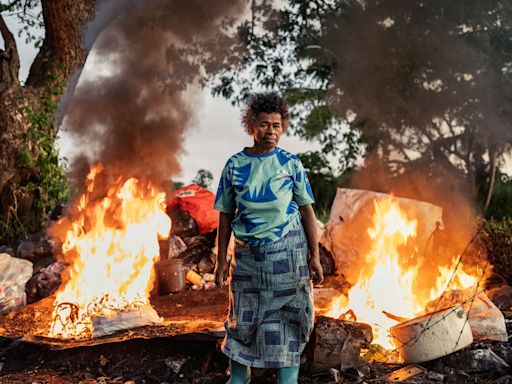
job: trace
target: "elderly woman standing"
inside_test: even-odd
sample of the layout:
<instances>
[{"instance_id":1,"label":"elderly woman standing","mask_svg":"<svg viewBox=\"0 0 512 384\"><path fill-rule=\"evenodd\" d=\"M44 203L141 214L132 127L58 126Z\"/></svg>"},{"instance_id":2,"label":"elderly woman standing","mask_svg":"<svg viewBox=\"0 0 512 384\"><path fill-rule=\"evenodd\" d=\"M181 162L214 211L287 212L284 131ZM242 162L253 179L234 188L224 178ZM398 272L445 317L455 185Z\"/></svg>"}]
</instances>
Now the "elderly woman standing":
<instances>
[{"instance_id":1,"label":"elderly woman standing","mask_svg":"<svg viewBox=\"0 0 512 384\"><path fill-rule=\"evenodd\" d=\"M215 202L215 209L220 211L216 281L220 286L224 280L228 267L226 255L230 235L233 230L236 240L235 256L230 262L229 316L225 324L226 334L221 350L231 359L231 373L230 384L250 383L250 367L267 368L278 368L278 380L280 384L297 383L301 354L312 330L314 311L310 275L320 282L323 278L316 235L316 218L311 205L315 200L304 168L298 157L276 146L288 125L289 115L286 102L276 93L252 94L247 104L242 120L247 132L253 136L254 144L229 158L223 170Z\"/></svg>"}]
</instances>

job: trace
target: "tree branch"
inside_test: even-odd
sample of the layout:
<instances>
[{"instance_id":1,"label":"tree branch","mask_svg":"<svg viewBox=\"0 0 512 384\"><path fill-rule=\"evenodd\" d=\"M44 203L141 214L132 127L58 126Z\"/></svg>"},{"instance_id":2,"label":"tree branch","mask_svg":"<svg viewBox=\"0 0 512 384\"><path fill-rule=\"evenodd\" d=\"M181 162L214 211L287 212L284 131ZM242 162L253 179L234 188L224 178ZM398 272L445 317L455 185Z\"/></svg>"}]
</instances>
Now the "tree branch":
<instances>
[{"instance_id":1,"label":"tree branch","mask_svg":"<svg viewBox=\"0 0 512 384\"><path fill-rule=\"evenodd\" d=\"M20 0L15 0L10 3L6 5L0 4L0 12L10 11L12 9L22 1Z\"/></svg>"},{"instance_id":2,"label":"tree branch","mask_svg":"<svg viewBox=\"0 0 512 384\"><path fill-rule=\"evenodd\" d=\"M250 35L251 35L250 39L252 43L254 40L254 33L256 21L256 0L252 0L251 5L251 30Z\"/></svg>"},{"instance_id":3,"label":"tree branch","mask_svg":"<svg viewBox=\"0 0 512 384\"><path fill-rule=\"evenodd\" d=\"M496 171L497 167L496 160L496 153L493 149L489 149L490 170L490 175L487 193L486 199L484 205L484 212L489 206L492 198L494 187L496 176Z\"/></svg>"},{"instance_id":4,"label":"tree branch","mask_svg":"<svg viewBox=\"0 0 512 384\"><path fill-rule=\"evenodd\" d=\"M430 142L429 149L433 154L435 152L438 156L442 151L445 158L447 156L446 152L457 157L465 162L465 155L457 149L457 142L464 134L457 134L454 136L448 137L444 137L441 131L439 126L433 122L429 125L440 135L436 140L432 137L428 130L422 132L427 138Z\"/></svg>"},{"instance_id":5,"label":"tree branch","mask_svg":"<svg viewBox=\"0 0 512 384\"><path fill-rule=\"evenodd\" d=\"M452 135L452 136L456 136L456 134L453 128L452 122L448 119L446 115L445 116L444 114L443 119L447 125Z\"/></svg>"},{"instance_id":6,"label":"tree branch","mask_svg":"<svg viewBox=\"0 0 512 384\"><path fill-rule=\"evenodd\" d=\"M0 96L13 86L20 83L18 78L20 65L18 52L15 40L13 35L8 28L1 14L0 15L0 32L4 41L4 50L0 50Z\"/></svg>"}]
</instances>

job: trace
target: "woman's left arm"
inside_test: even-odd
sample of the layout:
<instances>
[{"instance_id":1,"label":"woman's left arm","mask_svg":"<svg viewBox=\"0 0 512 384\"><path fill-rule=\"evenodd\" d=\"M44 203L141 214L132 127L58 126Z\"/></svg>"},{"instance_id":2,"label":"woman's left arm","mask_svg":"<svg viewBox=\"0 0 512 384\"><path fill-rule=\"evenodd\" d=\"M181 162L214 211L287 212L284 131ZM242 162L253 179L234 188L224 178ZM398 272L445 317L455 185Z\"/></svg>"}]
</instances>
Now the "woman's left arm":
<instances>
[{"instance_id":1,"label":"woman's left arm","mask_svg":"<svg viewBox=\"0 0 512 384\"><path fill-rule=\"evenodd\" d=\"M311 204L298 207L302 217L302 222L307 240L309 253L309 258L308 263L310 275L317 284L323 281L323 270L320 261L319 248L318 246L316 217Z\"/></svg>"}]
</instances>

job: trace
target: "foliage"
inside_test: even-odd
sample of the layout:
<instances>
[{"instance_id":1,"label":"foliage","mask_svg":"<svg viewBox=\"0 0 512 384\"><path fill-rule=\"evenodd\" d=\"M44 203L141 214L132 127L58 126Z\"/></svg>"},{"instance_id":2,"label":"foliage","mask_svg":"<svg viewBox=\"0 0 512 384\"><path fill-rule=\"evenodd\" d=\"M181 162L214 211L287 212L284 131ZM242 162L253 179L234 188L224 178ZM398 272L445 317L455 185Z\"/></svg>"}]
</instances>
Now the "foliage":
<instances>
[{"instance_id":1,"label":"foliage","mask_svg":"<svg viewBox=\"0 0 512 384\"><path fill-rule=\"evenodd\" d=\"M26 171L33 176L24 184L19 186L12 192L14 204L9 211L7 217L0 222L0 227L3 227L1 242L9 244L13 244L21 238L26 238L28 234L38 231L46 222L50 213L58 203L67 199L69 192L68 185L64 170L59 162L58 152L54 145L56 140L57 130L54 124L53 115L57 107L55 100L62 94L62 90L65 84L58 79L54 74L50 72L48 80L51 84L50 89L51 94L43 97L42 103L37 111L30 109L26 111L30 120L30 125L26 131L19 133L19 141L24 144L19 148L16 160L18 172Z\"/></svg>"},{"instance_id":2,"label":"foliage","mask_svg":"<svg viewBox=\"0 0 512 384\"><path fill-rule=\"evenodd\" d=\"M17 18L19 23L22 27L18 31L18 35L20 38L24 34L26 43L33 43L35 47L39 47L42 43L44 34L43 32L44 28L41 5L39 0L15 0L13 1L9 1L5 5L3 1L0 1L0 13L4 16L12 16Z\"/></svg>"},{"instance_id":3,"label":"foliage","mask_svg":"<svg viewBox=\"0 0 512 384\"><path fill-rule=\"evenodd\" d=\"M496 183L495 186L490 204L488 208L485 213L487 218L489 218L501 220L507 218L512 220L512 180L506 174L501 174Z\"/></svg>"},{"instance_id":4,"label":"foliage","mask_svg":"<svg viewBox=\"0 0 512 384\"><path fill-rule=\"evenodd\" d=\"M349 178L353 169L346 169L343 173L336 175L324 153L317 151L309 151L298 155L302 162L307 173L315 198L315 203L314 207L317 218L324 223L328 220L330 214L330 210L336 194L337 187L349 186Z\"/></svg>"},{"instance_id":5,"label":"foliage","mask_svg":"<svg viewBox=\"0 0 512 384\"><path fill-rule=\"evenodd\" d=\"M176 190L181 188L185 185L184 182L178 181L174 181L172 182L173 188L173 190Z\"/></svg>"},{"instance_id":6,"label":"foliage","mask_svg":"<svg viewBox=\"0 0 512 384\"><path fill-rule=\"evenodd\" d=\"M209 188L211 185L213 181L213 176L211 172L207 170L203 169L199 169L194 179L193 178L193 183L194 183L204 188Z\"/></svg>"},{"instance_id":7,"label":"foliage","mask_svg":"<svg viewBox=\"0 0 512 384\"><path fill-rule=\"evenodd\" d=\"M351 167L364 146L366 153L377 152L382 160L390 163L395 175L407 172L412 167L436 165L445 168L444 174L457 174L468 181L474 194L478 193L482 202L488 187L492 165L489 160L509 149L512 138L511 126L512 118L512 2L504 0L477 1L457 0L450 1L372 0L318 1L290 0L282 10L273 10L265 0L253 2L253 17L239 28L239 35L246 48L246 60L240 65L227 66L209 81L214 93L230 98L235 102L243 99L256 86L282 90L290 101L301 125L292 127L292 131L308 139L319 140L325 153L337 155L343 162L340 169Z\"/></svg>"},{"instance_id":8,"label":"foliage","mask_svg":"<svg viewBox=\"0 0 512 384\"><path fill-rule=\"evenodd\" d=\"M490 263L494 266L494 271L506 279L510 285L512 282L512 259L509 257L512 252L512 218L508 217L500 220L492 219L484 221L482 225L484 242L487 248L487 252Z\"/></svg>"},{"instance_id":9,"label":"foliage","mask_svg":"<svg viewBox=\"0 0 512 384\"><path fill-rule=\"evenodd\" d=\"M327 218L336 192L337 183L336 182L336 178L328 161L323 153L310 151L305 153L298 154L298 156L302 162L307 173L316 201L314 207L318 218L323 222Z\"/></svg>"}]
</instances>

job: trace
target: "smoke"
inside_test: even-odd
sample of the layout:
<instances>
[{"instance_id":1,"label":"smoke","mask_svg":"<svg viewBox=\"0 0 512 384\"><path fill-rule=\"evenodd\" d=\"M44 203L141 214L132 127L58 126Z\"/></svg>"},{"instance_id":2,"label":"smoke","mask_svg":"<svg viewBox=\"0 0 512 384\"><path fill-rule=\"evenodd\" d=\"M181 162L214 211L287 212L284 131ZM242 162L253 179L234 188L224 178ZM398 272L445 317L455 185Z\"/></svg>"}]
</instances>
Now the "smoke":
<instances>
[{"instance_id":1,"label":"smoke","mask_svg":"<svg viewBox=\"0 0 512 384\"><path fill-rule=\"evenodd\" d=\"M181 151L184 135L194 122L195 107L191 89L201 83L207 71L212 71L229 55L227 51L232 45L228 34L229 22L233 22L244 10L244 1L220 0L213 2L200 0L184 1L164 0L134 1L121 1L99 2L94 20L87 26L84 40L86 48L92 52L93 59L103 64L92 69L97 72L82 78L73 94L65 96L63 102L66 107L66 115L63 128L75 144L75 154L70 165L70 177L82 182L91 165L99 162L103 164L106 171L114 175L146 177L156 182L162 182L179 173L180 167L177 158Z\"/></svg>"},{"instance_id":2,"label":"smoke","mask_svg":"<svg viewBox=\"0 0 512 384\"><path fill-rule=\"evenodd\" d=\"M477 6L461 1L448 2L442 1L420 2L404 0L389 0L361 2L354 0L324 19L325 31L320 38L323 54L335 64L329 96L329 105L342 117L349 111L358 113L353 126L360 128L368 150L364 169L353 182L354 187L394 193L400 196L429 201L444 208L446 222L462 229L475 225L477 213L475 200L485 198L489 183L491 153L499 154L505 143L512 143L509 109L509 87L502 72L504 47L499 48L500 40L492 38L505 31L500 26L500 14L493 0ZM390 172L389 168L398 165L400 172Z\"/></svg>"},{"instance_id":3,"label":"smoke","mask_svg":"<svg viewBox=\"0 0 512 384\"><path fill-rule=\"evenodd\" d=\"M354 0L344 9L325 18L325 31L320 38L321 46L325 48L325 56L334 58L336 65L333 78L334 85L332 94L334 108L354 111L368 122L383 123L396 134L404 134L405 128L426 126L432 122L433 117L441 118L447 114L457 119L459 124L466 125L483 122L487 126L482 130L479 140L498 145L505 138L510 140L510 116L503 107L509 103L509 88L503 84L503 69L507 61L502 57L506 50L501 41L493 36L505 33L495 1L477 5L456 1L449 5L444 1L419 2L386 0L364 2L364 6ZM483 33L481 40L476 37Z\"/></svg>"},{"instance_id":4,"label":"smoke","mask_svg":"<svg viewBox=\"0 0 512 384\"><path fill-rule=\"evenodd\" d=\"M477 229L479 212L476 200L485 196L489 183L491 153L504 148L503 144L512 142L510 124L509 87L502 71L505 62L502 57L506 50L495 37L505 32L500 27L500 15L494 0L477 5L465 2L390 0L366 1L362 7L356 0L347 2L324 20L322 34L318 43L323 49L326 64L334 63L328 103L338 115L345 116L348 110L357 114L354 126L360 128L364 140L368 145L364 165L351 181L351 187L389 193L402 197L433 203L443 208L444 228L438 232L437 241L442 251L419 255L411 261L421 263L419 285L424 284L423 289L438 276L440 267L447 267L462 254L463 266L485 265L485 256L479 251L477 242L470 243Z\"/></svg>"}]
</instances>

